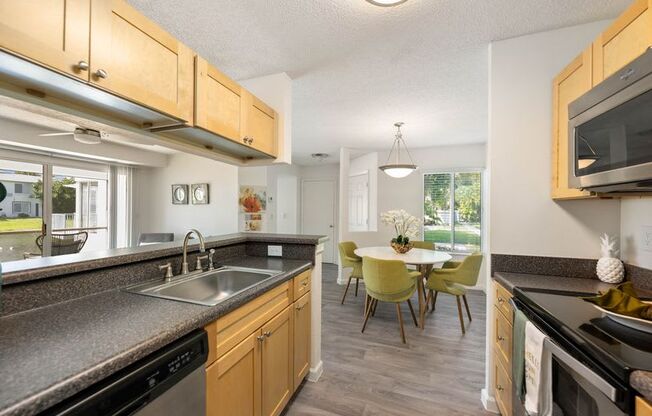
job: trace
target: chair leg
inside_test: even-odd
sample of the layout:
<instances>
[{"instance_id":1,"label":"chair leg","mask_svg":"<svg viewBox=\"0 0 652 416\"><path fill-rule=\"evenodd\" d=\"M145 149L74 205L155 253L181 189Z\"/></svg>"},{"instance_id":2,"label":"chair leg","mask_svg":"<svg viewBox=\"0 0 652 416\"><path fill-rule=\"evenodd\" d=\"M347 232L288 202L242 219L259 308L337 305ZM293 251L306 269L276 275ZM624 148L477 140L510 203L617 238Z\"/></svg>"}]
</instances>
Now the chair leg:
<instances>
[{"instance_id":1,"label":"chair leg","mask_svg":"<svg viewBox=\"0 0 652 416\"><path fill-rule=\"evenodd\" d=\"M404 329L403 321L401 312L400 307L400 303L396 303L396 307L400 328L400 332L402 341L405 345L406 339Z\"/></svg>"},{"instance_id":2,"label":"chair leg","mask_svg":"<svg viewBox=\"0 0 652 416\"><path fill-rule=\"evenodd\" d=\"M352 277L349 277L345 290L342 297L341 304L344 304L345 298L347 294L349 287L351 283Z\"/></svg>"},{"instance_id":3,"label":"chair leg","mask_svg":"<svg viewBox=\"0 0 652 416\"><path fill-rule=\"evenodd\" d=\"M375 316L376 309L378 301L379 300L374 299L373 302L372 309L372 313L371 311L372 316Z\"/></svg>"},{"instance_id":4,"label":"chair leg","mask_svg":"<svg viewBox=\"0 0 652 416\"><path fill-rule=\"evenodd\" d=\"M365 318L363 324L363 326L361 331L363 334L372 311L372 307L375 301L376 300L372 298L368 303L368 306L365 311Z\"/></svg>"},{"instance_id":5,"label":"chair leg","mask_svg":"<svg viewBox=\"0 0 652 416\"><path fill-rule=\"evenodd\" d=\"M369 298L369 295L365 293L365 297L364 312L363 312L365 315L368 307Z\"/></svg>"},{"instance_id":6,"label":"chair leg","mask_svg":"<svg viewBox=\"0 0 652 416\"><path fill-rule=\"evenodd\" d=\"M435 306L438 294L438 291L434 291L434 295L432 301L432 308L433 312L435 310Z\"/></svg>"},{"instance_id":7,"label":"chair leg","mask_svg":"<svg viewBox=\"0 0 652 416\"><path fill-rule=\"evenodd\" d=\"M471 316L469 307L466 296L464 295L462 295L462 296L467 313L468 317L469 317L469 321L472 321L472 317Z\"/></svg>"},{"instance_id":8,"label":"chair leg","mask_svg":"<svg viewBox=\"0 0 652 416\"><path fill-rule=\"evenodd\" d=\"M360 280L356 278L355 293L356 298L358 295L359 281Z\"/></svg>"},{"instance_id":9,"label":"chair leg","mask_svg":"<svg viewBox=\"0 0 652 416\"><path fill-rule=\"evenodd\" d=\"M457 304L458 308L458 312L462 333L465 334L465 329L463 320L463 316L461 307L460 296L456 296Z\"/></svg>"},{"instance_id":10,"label":"chair leg","mask_svg":"<svg viewBox=\"0 0 652 416\"><path fill-rule=\"evenodd\" d=\"M407 299L407 301L413 320L415 325L418 329L419 325L414 311L413 306L410 299Z\"/></svg>"}]
</instances>

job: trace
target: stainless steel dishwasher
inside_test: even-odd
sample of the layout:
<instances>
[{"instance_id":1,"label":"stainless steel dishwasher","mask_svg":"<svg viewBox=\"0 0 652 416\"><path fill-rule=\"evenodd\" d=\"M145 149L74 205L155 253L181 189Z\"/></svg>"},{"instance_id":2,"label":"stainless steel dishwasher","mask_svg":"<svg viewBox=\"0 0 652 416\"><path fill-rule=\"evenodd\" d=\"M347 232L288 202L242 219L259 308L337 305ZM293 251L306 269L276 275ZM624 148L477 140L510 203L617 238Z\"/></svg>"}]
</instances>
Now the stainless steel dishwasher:
<instances>
[{"instance_id":1,"label":"stainless steel dishwasher","mask_svg":"<svg viewBox=\"0 0 652 416\"><path fill-rule=\"evenodd\" d=\"M148 356L91 387L79 393L63 403L43 413L43 415L62 415L125 416L129 415L146 416L154 415L161 416L205 416L205 366L208 350L207 336L205 330L197 330Z\"/></svg>"}]
</instances>

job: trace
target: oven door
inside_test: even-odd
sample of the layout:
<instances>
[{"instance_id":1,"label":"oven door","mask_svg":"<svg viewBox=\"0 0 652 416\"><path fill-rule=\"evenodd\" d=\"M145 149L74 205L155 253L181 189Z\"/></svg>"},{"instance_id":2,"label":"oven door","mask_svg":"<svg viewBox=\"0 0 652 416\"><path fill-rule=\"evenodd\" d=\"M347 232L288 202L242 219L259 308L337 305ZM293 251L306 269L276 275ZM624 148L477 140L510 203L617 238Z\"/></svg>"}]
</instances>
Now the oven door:
<instances>
[{"instance_id":1,"label":"oven door","mask_svg":"<svg viewBox=\"0 0 652 416\"><path fill-rule=\"evenodd\" d=\"M628 415L615 404L618 394L618 390L590 369L569 354L552 341L546 340L546 346L552 355L552 376L553 416L617 416Z\"/></svg>"}]
</instances>

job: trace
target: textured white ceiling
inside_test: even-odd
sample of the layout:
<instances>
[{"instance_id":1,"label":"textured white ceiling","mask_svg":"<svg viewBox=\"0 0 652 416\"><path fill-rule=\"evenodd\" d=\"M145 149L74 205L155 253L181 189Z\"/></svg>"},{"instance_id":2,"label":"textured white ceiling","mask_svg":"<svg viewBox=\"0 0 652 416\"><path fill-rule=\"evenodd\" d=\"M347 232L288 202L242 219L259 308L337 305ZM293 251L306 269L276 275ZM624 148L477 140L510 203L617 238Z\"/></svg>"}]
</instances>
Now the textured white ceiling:
<instances>
[{"instance_id":1,"label":"textured white ceiling","mask_svg":"<svg viewBox=\"0 0 652 416\"><path fill-rule=\"evenodd\" d=\"M133 5L233 78L243 79L287 71L293 81L293 156L298 163L310 162L309 154L315 152L336 153L339 147L381 149L391 147L395 121L405 121L404 137L411 148L428 146L484 142L487 138L487 106L488 80L487 45L492 41L566 26L615 17L627 7L631 0L412 0L396 7L384 8L373 6L363 0L129 0Z\"/></svg>"}]
</instances>

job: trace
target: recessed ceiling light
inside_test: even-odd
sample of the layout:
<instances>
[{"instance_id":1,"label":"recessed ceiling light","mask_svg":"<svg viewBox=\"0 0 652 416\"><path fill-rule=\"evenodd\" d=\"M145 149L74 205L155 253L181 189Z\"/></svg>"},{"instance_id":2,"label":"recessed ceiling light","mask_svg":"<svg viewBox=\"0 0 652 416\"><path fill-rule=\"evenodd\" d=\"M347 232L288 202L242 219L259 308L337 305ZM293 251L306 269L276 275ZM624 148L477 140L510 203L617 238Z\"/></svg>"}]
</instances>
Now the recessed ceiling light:
<instances>
[{"instance_id":1,"label":"recessed ceiling light","mask_svg":"<svg viewBox=\"0 0 652 416\"><path fill-rule=\"evenodd\" d=\"M398 5L403 3L407 1L408 0L365 0L368 2L374 5L384 7L389 7Z\"/></svg>"}]
</instances>

